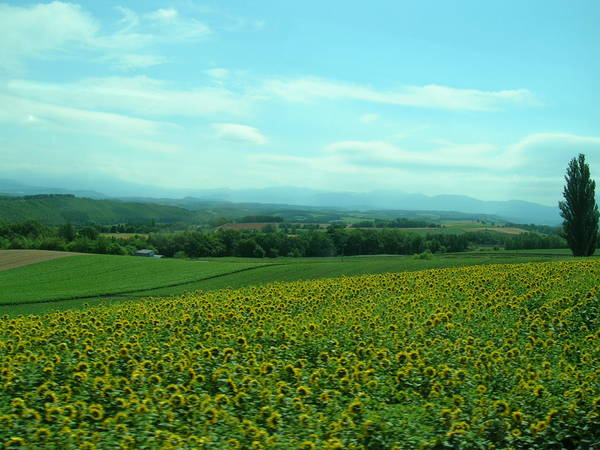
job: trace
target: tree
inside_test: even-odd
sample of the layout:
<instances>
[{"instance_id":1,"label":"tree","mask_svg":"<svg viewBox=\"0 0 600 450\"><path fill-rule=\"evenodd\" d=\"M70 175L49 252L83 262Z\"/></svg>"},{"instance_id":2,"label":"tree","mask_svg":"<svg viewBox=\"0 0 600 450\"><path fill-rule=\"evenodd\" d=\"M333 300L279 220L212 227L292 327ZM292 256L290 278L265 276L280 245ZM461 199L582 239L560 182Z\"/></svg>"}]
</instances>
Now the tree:
<instances>
[{"instance_id":1,"label":"tree","mask_svg":"<svg viewBox=\"0 0 600 450\"><path fill-rule=\"evenodd\" d=\"M62 237L65 241L69 242L74 240L76 238L76 234L74 229L72 225L69 223L67 223L60 226L57 233L59 237Z\"/></svg>"},{"instance_id":2,"label":"tree","mask_svg":"<svg viewBox=\"0 0 600 450\"><path fill-rule=\"evenodd\" d=\"M562 234L571 249L574 256L592 256L596 248L598 237L598 224L600 214L595 199L595 183L590 177L590 171L583 154L579 154L578 158L574 158L570 161L565 178L566 182L563 192L565 201L558 202L562 217L564 218Z\"/></svg>"}]
</instances>

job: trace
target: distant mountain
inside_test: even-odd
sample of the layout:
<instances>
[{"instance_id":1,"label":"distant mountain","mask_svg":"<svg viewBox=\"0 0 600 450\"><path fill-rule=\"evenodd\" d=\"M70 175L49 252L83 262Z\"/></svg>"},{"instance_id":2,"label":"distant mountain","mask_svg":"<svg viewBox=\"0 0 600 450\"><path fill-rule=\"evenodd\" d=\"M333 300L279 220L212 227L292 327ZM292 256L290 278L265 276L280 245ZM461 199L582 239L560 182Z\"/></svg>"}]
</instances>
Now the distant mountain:
<instances>
[{"instance_id":1,"label":"distant mountain","mask_svg":"<svg viewBox=\"0 0 600 450\"><path fill-rule=\"evenodd\" d=\"M33 186L14 181L12 180L0 179L0 195L24 196L28 195L47 194L65 194L94 199L104 199L108 198L106 195L92 190L74 190L62 188L58 188L38 186Z\"/></svg>"},{"instance_id":2,"label":"distant mountain","mask_svg":"<svg viewBox=\"0 0 600 450\"><path fill-rule=\"evenodd\" d=\"M431 196L388 190L379 190L366 193L325 191L296 187L274 187L259 189L207 189L203 190L183 189L164 189L121 182L106 184L114 188L119 186L128 192L144 192L146 195L116 195L112 192L113 198L129 201L169 205L196 211L215 209L209 216L226 214L233 217L248 214L264 209L256 204L267 204L272 207L309 210L314 209L368 211L378 210L460 212L473 215L489 215L499 217L514 223L531 223L547 225L558 225L561 221L558 208L520 200L500 201L484 201L461 195L443 195ZM91 190L80 190L40 187L36 187L9 180L0 180L0 193L13 195L50 194L60 193L96 199L108 199L107 195ZM236 205L226 205L227 201Z\"/></svg>"},{"instance_id":3,"label":"distant mountain","mask_svg":"<svg viewBox=\"0 0 600 450\"><path fill-rule=\"evenodd\" d=\"M448 211L478 214L494 215L515 223L530 223L550 225L556 225L561 222L558 207L551 207L535 203L517 200L503 201L484 201L466 196L450 195L427 196L422 194L409 194L396 191L375 191L367 193L339 192L331 192L292 187L237 190L220 189L216 190L195 191L194 196L204 200L238 202L255 202L277 204L298 205L316 207L332 207L366 211L371 210L399 210Z\"/></svg>"}]
</instances>

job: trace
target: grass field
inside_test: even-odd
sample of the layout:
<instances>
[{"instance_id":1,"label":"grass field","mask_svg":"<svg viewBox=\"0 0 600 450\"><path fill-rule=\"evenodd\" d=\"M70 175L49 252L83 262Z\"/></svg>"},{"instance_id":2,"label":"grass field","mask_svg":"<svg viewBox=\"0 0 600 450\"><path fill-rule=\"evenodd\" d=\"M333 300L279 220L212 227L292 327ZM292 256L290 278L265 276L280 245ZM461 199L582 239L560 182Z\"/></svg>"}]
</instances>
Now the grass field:
<instances>
[{"instance_id":1,"label":"grass field","mask_svg":"<svg viewBox=\"0 0 600 450\"><path fill-rule=\"evenodd\" d=\"M277 281L286 281L308 280L334 277L414 271L431 269L493 264L505 264L519 262L534 262L547 261L549 257L541 256L516 256L502 255L496 256L476 255L470 256L440 256L427 260L415 259L411 256L365 257L346 258L333 260L329 259L322 261L313 258L294 262L282 262L252 270L228 274L222 277L204 280L186 285L136 292L137 295L144 295L161 296L179 294L192 290L212 290L224 288L239 288L247 286L264 284Z\"/></svg>"},{"instance_id":2,"label":"grass field","mask_svg":"<svg viewBox=\"0 0 600 450\"><path fill-rule=\"evenodd\" d=\"M101 304L116 303L142 296L163 296L178 295L197 290L210 291L225 288L237 288L279 281L293 281L361 275L478 265L544 261L568 255L563 252L546 251L534 254L524 251L520 253L497 252L444 255L422 260L407 256L388 255L335 258L279 258L270 260L241 258L211 258L201 261L161 260L141 258L103 255L88 255L43 263L4 272L0 272L0 314L16 315L23 314L43 314L54 310L73 309Z\"/></svg>"},{"instance_id":3,"label":"grass field","mask_svg":"<svg viewBox=\"0 0 600 450\"><path fill-rule=\"evenodd\" d=\"M218 262L202 263L187 261L104 255L79 255L30 265L0 272L0 304L14 304L51 301L85 297L113 295L145 289L178 285L255 267L261 264L253 262Z\"/></svg>"},{"instance_id":4,"label":"grass field","mask_svg":"<svg viewBox=\"0 0 600 450\"><path fill-rule=\"evenodd\" d=\"M482 248L478 251L474 251L455 253L455 255L487 255L510 256L538 255L549 256L571 256L572 254L571 250L567 248L561 249L534 249L512 250L495 250L491 247L487 248ZM600 255L599 251L597 255Z\"/></svg>"}]
</instances>

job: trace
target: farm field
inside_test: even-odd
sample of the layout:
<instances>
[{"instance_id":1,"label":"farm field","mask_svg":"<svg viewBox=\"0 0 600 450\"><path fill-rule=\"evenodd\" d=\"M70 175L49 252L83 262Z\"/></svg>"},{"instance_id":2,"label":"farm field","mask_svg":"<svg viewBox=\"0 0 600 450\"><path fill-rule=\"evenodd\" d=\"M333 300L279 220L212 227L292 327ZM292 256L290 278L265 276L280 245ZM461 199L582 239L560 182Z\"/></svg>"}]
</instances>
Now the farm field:
<instances>
[{"instance_id":1,"label":"farm field","mask_svg":"<svg viewBox=\"0 0 600 450\"><path fill-rule=\"evenodd\" d=\"M237 288L279 281L294 281L368 274L375 274L483 264L496 264L547 260L551 255L481 254L476 252L471 255L454 255L436 256L431 259L415 259L411 256L370 256L335 258L277 258L265 263L265 259L233 258L213 258L197 261L164 260L101 255L85 255L90 261L76 261L60 267L47 263L38 265L33 269L22 268L12 273L0 274L0 282L3 286L0 302L0 313L13 316L21 314L42 314L55 310L87 307L91 305L112 303L143 296L161 296L178 295L197 290L207 291L225 288Z\"/></svg>"},{"instance_id":2,"label":"farm field","mask_svg":"<svg viewBox=\"0 0 600 450\"><path fill-rule=\"evenodd\" d=\"M79 253L39 250L0 250L0 271L11 269L32 264L70 256L79 255Z\"/></svg>"},{"instance_id":3,"label":"farm field","mask_svg":"<svg viewBox=\"0 0 600 450\"><path fill-rule=\"evenodd\" d=\"M15 304L33 302L43 302L83 297L112 295L144 289L187 283L232 272L260 266L260 263L216 263L204 264L187 261L105 255L80 255L28 265L0 272L0 304Z\"/></svg>"},{"instance_id":4,"label":"farm field","mask_svg":"<svg viewBox=\"0 0 600 450\"><path fill-rule=\"evenodd\" d=\"M450 222L442 224L442 229L447 232L453 231L454 232L481 232L486 231L512 235L524 233L526 232L526 230L515 227L495 226L483 224L476 222L467 221L465 222Z\"/></svg>"},{"instance_id":5,"label":"farm field","mask_svg":"<svg viewBox=\"0 0 600 450\"><path fill-rule=\"evenodd\" d=\"M137 237L147 237L149 233L100 233L100 235L105 237L112 238L123 239L127 239Z\"/></svg>"},{"instance_id":6,"label":"farm field","mask_svg":"<svg viewBox=\"0 0 600 450\"><path fill-rule=\"evenodd\" d=\"M0 322L0 357L3 367L1 406L4 445L38 447L139 448L485 448L590 448L599 440L600 388L598 384L599 354L600 260L591 259L537 263L479 266L283 283L186 295L180 298L141 300L84 311L63 311L43 317L25 316Z\"/></svg>"},{"instance_id":7,"label":"farm field","mask_svg":"<svg viewBox=\"0 0 600 450\"><path fill-rule=\"evenodd\" d=\"M320 260L316 258L301 258L297 261L283 260L275 260L274 264L243 272L228 274L222 277L204 280L187 285L135 292L136 295L150 295L154 296L175 295L194 290L212 290L226 288L238 288L280 281L293 281L361 275L425 270L430 269L492 264L503 264L519 262L531 262L546 261L549 257L543 256L486 255L482 256L476 254L472 256L436 256L429 260L416 259L411 256L370 256L339 258L324 258ZM232 258L232 262L240 260Z\"/></svg>"},{"instance_id":8,"label":"farm field","mask_svg":"<svg viewBox=\"0 0 600 450\"><path fill-rule=\"evenodd\" d=\"M567 248L549 249L534 249L512 250L494 250L490 248L488 249L482 249L478 251L472 251L456 253L453 255L487 255L510 256L538 255L549 256L572 256L571 250ZM598 258L598 255L594 256Z\"/></svg>"}]
</instances>

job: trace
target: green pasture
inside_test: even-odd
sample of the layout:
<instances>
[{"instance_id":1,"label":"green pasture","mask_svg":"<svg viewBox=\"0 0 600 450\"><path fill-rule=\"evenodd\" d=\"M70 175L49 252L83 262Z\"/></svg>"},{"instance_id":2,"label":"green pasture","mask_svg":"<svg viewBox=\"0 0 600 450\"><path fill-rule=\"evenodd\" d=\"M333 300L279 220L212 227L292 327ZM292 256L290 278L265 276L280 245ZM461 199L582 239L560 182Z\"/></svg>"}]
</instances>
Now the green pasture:
<instances>
[{"instance_id":1,"label":"green pasture","mask_svg":"<svg viewBox=\"0 0 600 450\"><path fill-rule=\"evenodd\" d=\"M262 264L255 262L214 262L206 263L169 259L161 259L105 255L81 255L33 264L0 272L0 304L15 304L45 302L77 298L121 294L146 289L178 285L255 267Z\"/></svg>"},{"instance_id":2,"label":"green pasture","mask_svg":"<svg viewBox=\"0 0 600 450\"><path fill-rule=\"evenodd\" d=\"M529 255L552 256L572 256L571 250L567 248L561 249L533 249L511 250L506 250L502 249L498 250L493 250L493 245L488 248L482 247L480 250L474 251L455 253L454 255L477 255L481 256L486 255L511 256L525 256ZM600 252L598 252L599 256Z\"/></svg>"},{"instance_id":3,"label":"green pasture","mask_svg":"<svg viewBox=\"0 0 600 450\"><path fill-rule=\"evenodd\" d=\"M445 256L434 256L430 259L416 259L411 256L375 256L339 258L335 259L327 258L320 260L316 258L301 258L293 262L275 260L274 264L264 266L241 272L227 274L221 277L203 280L185 285L141 291L132 294L138 295L159 296L175 295L194 290L201 290L205 291L226 288L239 288L252 285L257 285L280 281L291 281L382 273L426 270L430 269L493 264L501 264L548 261L551 256L537 255L478 255L474 254L462 256L449 255Z\"/></svg>"}]
</instances>

